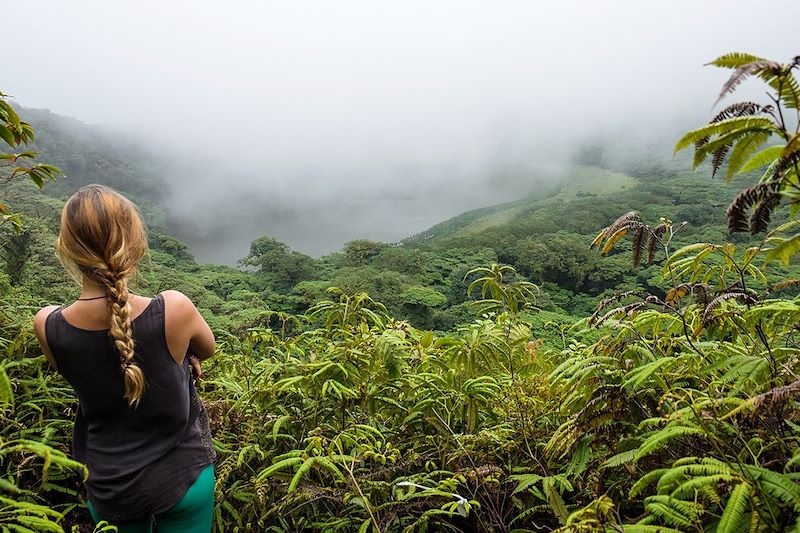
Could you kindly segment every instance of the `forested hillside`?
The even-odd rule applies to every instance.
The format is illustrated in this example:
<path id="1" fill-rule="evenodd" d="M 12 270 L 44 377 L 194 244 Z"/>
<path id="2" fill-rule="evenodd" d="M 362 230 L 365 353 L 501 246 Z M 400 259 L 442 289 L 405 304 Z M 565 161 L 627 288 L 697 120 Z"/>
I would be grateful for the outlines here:
<path id="1" fill-rule="evenodd" d="M 711 122 L 679 139 L 676 151 L 694 150 L 694 160 L 639 154 L 613 163 L 597 158 L 572 166 L 565 180 L 517 201 L 465 213 L 396 244 L 353 239 L 336 253 L 313 259 L 266 235 L 252 242 L 237 268 L 196 263 L 186 245 L 171 236 L 159 195 L 166 183 L 154 156 L 91 127 L 45 112 L 11 107 L 2 99 L 2 138 L 11 149 L 0 164 L 4 174 L 0 314 L 0 469 L 0 528 L 4 531 L 92 531 L 80 486 L 84 468 L 67 458 L 75 398 L 60 376 L 47 369 L 29 324 L 33 312 L 46 303 L 67 303 L 78 294 L 53 254 L 62 202 L 76 187 L 93 181 L 111 185 L 138 201 L 149 228 L 150 253 L 135 286 L 145 296 L 176 288 L 191 297 L 211 325 L 221 345 L 201 384 L 219 453 L 215 523 L 218 531 L 787 531 L 796 527 L 800 508 L 800 422 L 797 403 L 800 317 L 797 208 L 800 150 L 796 116 L 800 107 L 799 58 L 783 65 L 745 54 L 728 54 L 714 64 L 763 81 L 774 101 L 728 105 Z M 61 167 L 22 167 L 33 159 Z"/>

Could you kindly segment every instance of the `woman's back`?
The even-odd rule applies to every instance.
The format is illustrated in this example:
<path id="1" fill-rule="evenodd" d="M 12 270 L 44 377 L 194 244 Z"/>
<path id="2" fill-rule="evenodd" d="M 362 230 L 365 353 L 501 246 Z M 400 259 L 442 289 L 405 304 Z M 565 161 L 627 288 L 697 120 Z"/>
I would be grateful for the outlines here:
<path id="1" fill-rule="evenodd" d="M 147 235 L 135 204 L 106 186 L 88 185 L 71 196 L 62 210 L 55 252 L 82 290 L 75 303 L 65 308 L 45 307 L 34 316 L 34 329 L 47 359 L 72 385 L 79 400 L 73 436 L 73 455 L 88 466 L 89 507 L 95 521 L 129 522 L 121 531 L 148 531 L 155 515 L 162 532 L 187 530 L 179 524 L 190 524 L 193 531 L 210 531 L 214 489 L 213 452 L 206 416 L 189 376 L 189 364 L 200 374 L 200 361 L 212 356 L 215 350 L 214 335 L 192 302 L 178 291 L 165 291 L 152 300 L 131 294 L 127 285 L 147 251 Z"/>
<path id="2" fill-rule="evenodd" d="M 45 322 L 46 339 L 59 371 L 75 389 L 79 402 L 73 445 L 75 458 L 87 464 L 89 471 L 87 486 L 90 498 L 99 514 L 112 520 L 130 520 L 146 514 L 158 514 L 175 504 L 186 491 L 202 468 L 214 460 L 214 454 L 201 407 L 192 390 L 187 357 L 179 365 L 171 354 L 167 343 L 164 297 L 158 294 L 132 322 L 133 337 L 136 349 L 134 359 L 145 375 L 145 390 L 138 404 L 132 405 L 124 399 L 125 383 L 114 341 L 107 331 L 82 329 L 69 322 L 60 308 L 49 314 Z"/>

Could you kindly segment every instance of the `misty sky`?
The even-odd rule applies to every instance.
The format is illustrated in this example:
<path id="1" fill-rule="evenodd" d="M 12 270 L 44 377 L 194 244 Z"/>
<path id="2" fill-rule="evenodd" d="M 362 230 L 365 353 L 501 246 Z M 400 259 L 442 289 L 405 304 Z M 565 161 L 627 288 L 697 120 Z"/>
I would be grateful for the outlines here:
<path id="1" fill-rule="evenodd" d="M 310 254 L 337 250 L 344 241 L 359 237 L 395 241 L 466 209 L 513 198 L 535 189 L 536 183 L 562 172 L 574 142 L 594 136 L 612 137 L 634 123 L 640 136 L 663 129 L 692 127 L 705 121 L 727 72 L 702 65 L 726 51 L 742 50 L 786 62 L 800 51 L 797 29 L 800 1 L 683 1 L 411 1 L 138 1 L 134 2 L 27 0 L 6 5 L 4 70 L 1 89 L 27 107 L 44 107 L 89 123 L 103 123 L 137 135 L 172 158 L 165 172 L 173 187 L 172 214 L 184 229 L 183 237 L 225 240 L 217 244 L 192 242 L 201 259 L 229 262 L 245 254 L 248 241 L 261 234 L 271 234 Z"/>

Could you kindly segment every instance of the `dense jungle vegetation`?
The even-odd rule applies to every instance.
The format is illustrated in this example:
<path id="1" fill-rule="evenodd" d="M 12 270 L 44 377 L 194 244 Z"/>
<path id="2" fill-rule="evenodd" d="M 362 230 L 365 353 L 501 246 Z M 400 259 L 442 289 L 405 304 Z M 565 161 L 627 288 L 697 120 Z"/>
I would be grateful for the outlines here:
<path id="1" fill-rule="evenodd" d="M 631 531 L 797 531 L 800 513 L 799 336 L 800 329 L 798 201 L 800 188 L 800 87 L 796 79 L 800 56 L 785 64 L 733 52 L 712 62 L 733 72 L 719 99 L 728 97 L 746 77 L 758 78 L 769 92 L 768 101 L 728 104 L 706 125 L 684 135 L 675 151 L 694 150 L 693 162 L 648 154 L 620 163 L 603 158 L 602 146 L 582 148 L 571 180 L 515 202 L 466 213 L 397 244 L 352 240 L 339 252 L 315 260 L 266 235 L 254 241 L 238 268 L 197 264 L 184 244 L 172 237 L 159 199 L 163 186 L 155 159 L 133 146 L 111 142 L 103 132 L 41 110 L 19 109 L 0 97 L 0 138 L 11 148 L 0 156 L 3 200 L 0 263 L 0 531 L 92 531 L 81 487 L 86 469 L 68 458 L 75 399 L 68 385 L 46 366 L 32 331 L 31 316 L 42 304 L 71 301 L 78 293 L 53 255 L 60 208 L 69 192 L 86 183 L 101 182 L 125 192 L 140 205 L 149 228 L 151 252 L 136 284 L 139 292 L 150 295 L 171 287 L 193 298 L 217 334 L 219 349 L 200 383 L 218 450 L 215 526 L 218 531 Z"/>

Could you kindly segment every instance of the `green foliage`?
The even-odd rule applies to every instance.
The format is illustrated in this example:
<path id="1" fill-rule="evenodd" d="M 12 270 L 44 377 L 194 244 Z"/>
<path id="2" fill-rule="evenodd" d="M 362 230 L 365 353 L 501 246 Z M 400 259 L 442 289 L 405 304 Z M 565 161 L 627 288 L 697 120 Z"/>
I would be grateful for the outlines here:
<path id="1" fill-rule="evenodd" d="M 675 153 L 693 145 L 695 150 L 694 168 L 703 162 L 709 155 L 713 155 L 712 174 L 717 172 L 727 159 L 728 167 L 726 177 L 730 180 L 735 174 L 756 170 L 766 165 L 767 169 L 757 184 L 742 191 L 733 201 L 727 211 L 730 232 L 747 231 L 755 235 L 767 230 L 772 213 L 786 200 L 795 210 L 800 200 L 800 131 L 795 127 L 794 132 L 786 117 L 791 109 L 798 113 L 800 90 L 794 71 L 800 69 L 800 56 L 794 58 L 791 63 L 783 64 L 748 54 L 730 53 L 716 59 L 710 64 L 735 71 L 723 88 L 717 102 L 733 92 L 746 77 L 757 76 L 773 91 L 767 94 L 772 102 L 765 106 L 752 102 L 738 102 L 724 108 L 708 125 L 687 133 L 676 144 Z M 790 239 L 781 243 L 782 248 L 773 255 L 787 258 L 797 251 Z M 776 137 L 779 143 L 760 150 L 761 146 Z"/>
<path id="2" fill-rule="evenodd" d="M 55 181 L 56 177 L 65 175 L 57 166 L 41 163 L 33 163 L 39 152 L 27 150 L 22 152 L 12 153 L 0 152 L 0 178 L 6 183 L 19 177 L 26 176 L 41 189 L 47 181 Z M 25 145 L 33 141 L 35 136 L 33 127 L 21 119 L 15 110 L 6 99 L 9 96 L 0 92 L 0 139 L 12 149 Z M 18 232 L 22 229 L 22 219 L 20 213 L 13 213 L 4 202 L 0 202 L 0 215 L 2 219 L 0 226 L 11 223 Z"/>
<path id="3" fill-rule="evenodd" d="M 276 289 L 282 292 L 288 291 L 299 282 L 313 278 L 315 267 L 314 260 L 306 255 L 293 251 L 285 244 L 273 238 L 264 236 L 252 241 L 250 248 L 250 253 L 239 262 L 245 267 L 255 267 L 256 271 L 266 278 Z"/>
<path id="4" fill-rule="evenodd" d="M 221 350 L 205 367 L 201 384 L 219 456 L 214 517 L 215 531 L 720 531 L 786 531 L 797 527 L 800 514 L 799 281 L 795 262 L 797 222 L 789 209 L 773 209 L 781 224 L 758 240 L 726 234 L 723 215 L 708 207 L 728 200 L 747 178 L 738 174 L 767 167 L 767 181 L 796 172 L 780 162 L 794 156 L 791 134 L 783 146 L 762 148 L 765 133 L 782 135 L 769 109 L 750 104 L 729 107 L 710 125 L 687 135 L 678 146 L 698 144 L 698 162 L 710 157 L 712 174 L 727 157 L 731 183 L 701 182 L 661 166 L 635 166 L 631 176 L 590 167 L 576 170 L 596 178 L 541 193 L 539 197 L 466 214 L 398 246 L 354 240 L 340 253 L 314 260 L 267 236 L 254 241 L 241 270 L 195 263 L 183 244 L 160 231 L 151 232 L 151 255 L 137 284 L 145 295 L 174 287 L 190 295 L 215 329 Z M 26 224 L 29 233 L 7 240 L 0 276 L 0 349 L 0 529 L 56 530 L 89 523 L 80 487 L 86 471 L 67 456 L 75 397 L 60 377 L 45 370 L 28 319 L 42 301 L 68 301 L 75 293 L 52 256 L 59 202 L 21 188 L 18 202 L 27 212 L 44 214 Z M 791 68 L 741 54 L 728 54 L 714 63 L 767 82 L 783 109 L 796 109 Z M 751 193 L 758 202 L 769 201 L 768 188 Z M 586 247 L 601 226 L 595 241 L 600 255 Z M 780 198 L 792 203 L 791 183 Z M 586 161 L 604 160 L 601 154 L 585 154 Z"/>

